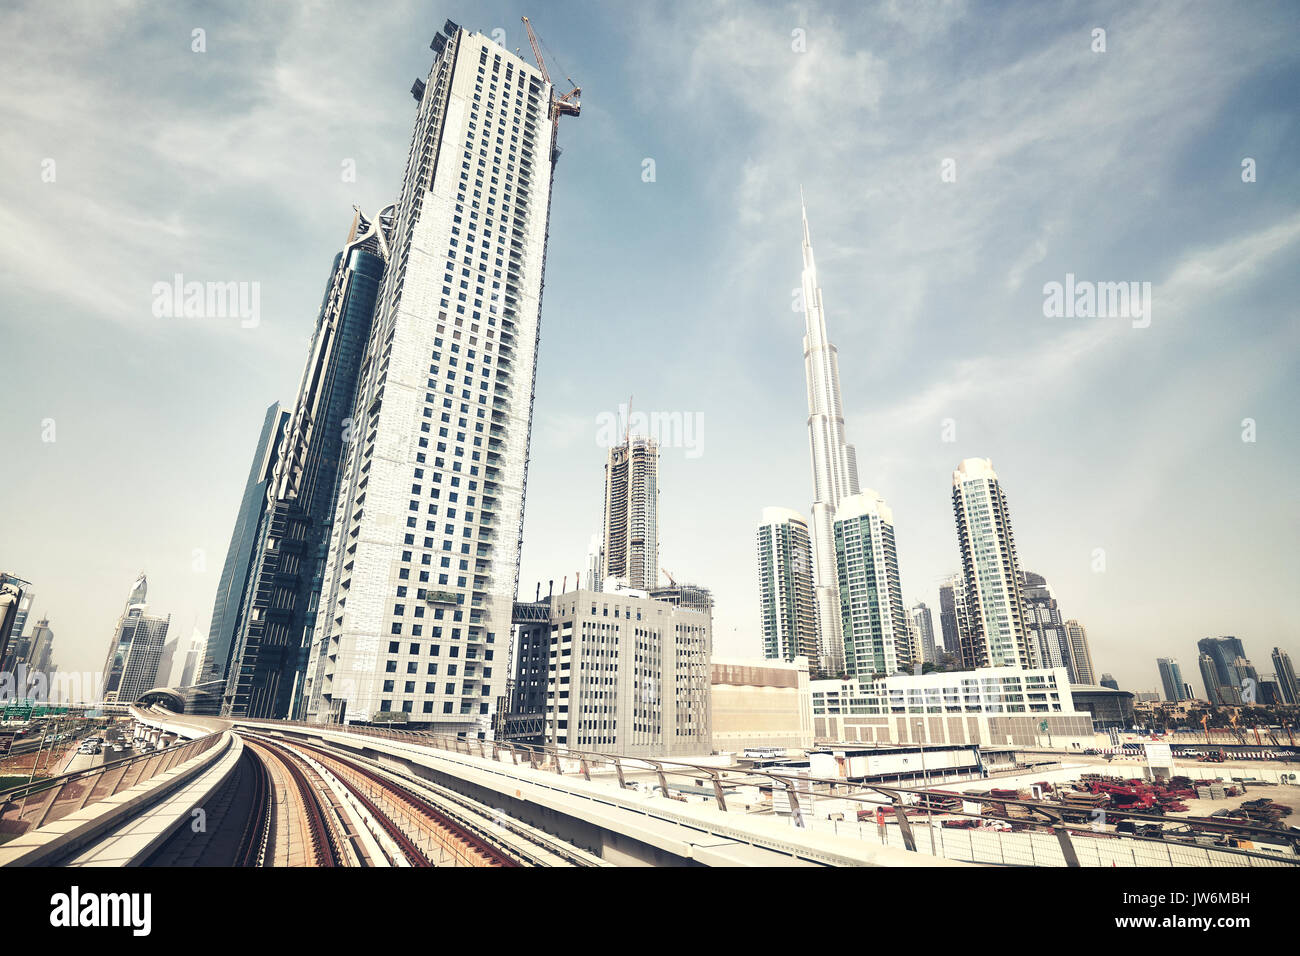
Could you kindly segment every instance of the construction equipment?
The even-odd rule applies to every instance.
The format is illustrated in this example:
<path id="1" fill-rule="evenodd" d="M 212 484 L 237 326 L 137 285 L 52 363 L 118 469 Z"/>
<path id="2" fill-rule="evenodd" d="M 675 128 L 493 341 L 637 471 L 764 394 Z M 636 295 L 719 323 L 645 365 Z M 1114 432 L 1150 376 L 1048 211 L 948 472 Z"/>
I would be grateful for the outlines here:
<path id="1" fill-rule="evenodd" d="M 552 124 L 551 135 L 551 156 L 553 164 L 558 154 L 556 148 L 556 138 L 559 116 L 564 115 L 578 116 L 580 112 L 580 100 L 581 88 L 574 83 L 572 79 L 565 76 L 572 89 L 562 95 L 557 95 L 555 85 L 551 79 L 543 58 L 539 39 L 534 32 L 528 17 L 524 15 L 522 19 L 539 69 L 545 81 L 551 86 L 549 116 Z"/>

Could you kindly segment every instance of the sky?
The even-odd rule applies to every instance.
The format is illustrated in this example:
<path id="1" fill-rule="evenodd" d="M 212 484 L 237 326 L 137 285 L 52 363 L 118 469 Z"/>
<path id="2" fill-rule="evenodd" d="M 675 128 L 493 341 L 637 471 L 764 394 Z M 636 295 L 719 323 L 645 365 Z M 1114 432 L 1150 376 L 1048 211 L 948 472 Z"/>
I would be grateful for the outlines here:
<path id="1" fill-rule="evenodd" d="M 714 590 L 716 654 L 761 657 L 754 530 L 765 505 L 809 511 L 812 495 L 799 311 L 801 183 L 861 478 L 893 507 L 904 598 L 936 608 L 938 580 L 959 568 L 950 475 L 964 457 L 990 457 L 1007 493 L 1021 566 L 1047 577 L 1065 613 L 1087 627 L 1095 666 L 1133 691 L 1157 688 L 1156 657 L 1175 656 L 1197 688 L 1196 640 L 1233 633 L 1265 674 L 1275 644 L 1300 658 L 1298 503 L 1300 374 L 1300 139 L 1293 92 L 1300 87 L 1300 45 L 1291 4 L 653 2 L 157 4 L 9 2 L 0 13 L 0 364 L 0 567 L 33 582 L 35 617 L 49 615 L 61 671 L 98 670 L 136 573 L 147 572 L 154 611 L 171 614 L 173 634 L 204 633 L 265 407 L 294 396 L 327 275 L 357 206 L 373 213 L 397 193 L 416 108 L 408 89 L 432 62 L 428 44 L 447 18 L 529 53 L 521 13 L 541 34 L 552 77 L 581 85 L 582 116 L 562 118 L 551 217 L 520 587 L 572 584 L 602 519 L 603 425 L 623 404 L 692 422 L 691 440 L 662 451 L 660 564 L 676 577 Z M 258 283 L 260 321 L 156 317 L 151 290 L 179 273 L 187 280 Z M 1045 316 L 1045 284 L 1078 281 L 1151 283 L 1150 319 Z"/>

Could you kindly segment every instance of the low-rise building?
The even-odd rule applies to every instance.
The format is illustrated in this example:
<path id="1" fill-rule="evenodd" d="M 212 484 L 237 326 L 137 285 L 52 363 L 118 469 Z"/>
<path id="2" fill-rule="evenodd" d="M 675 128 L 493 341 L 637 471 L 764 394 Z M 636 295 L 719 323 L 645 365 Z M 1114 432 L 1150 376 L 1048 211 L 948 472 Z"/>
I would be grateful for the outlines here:
<path id="1" fill-rule="evenodd" d="M 711 617 L 708 613 L 673 605 L 633 590 L 597 592 L 584 589 L 550 597 L 548 618 L 520 623 L 514 696 L 505 735 L 517 741 L 637 757 L 670 757 L 711 753 L 710 708 Z"/>
<path id="2" fill-rule="evenodd" d="M 742 752 L 747 749 L 772 748 L 783 750 L 809 750 L 813 745 L 813 731 L 810 684 L 810 660 L 800 655 L 791 662 L 769 659 L 714 658 L 711 663 L 710 689 L 713 750 L 721 752 Z"/>
<path id="3" fill-rule="evenodd" d="M 1093 745 L 1093 722 L 1088 713 L 1076 708 L 1065 668 L 1025 669 L 1007 666 L 955 672 L 937 672 L 916 676 L 899 675 L 871 680 L 825 680 L 811 682 L 814 734 L 817 741 L 934 745 L 1045 746 L 1080 750 Z"/>

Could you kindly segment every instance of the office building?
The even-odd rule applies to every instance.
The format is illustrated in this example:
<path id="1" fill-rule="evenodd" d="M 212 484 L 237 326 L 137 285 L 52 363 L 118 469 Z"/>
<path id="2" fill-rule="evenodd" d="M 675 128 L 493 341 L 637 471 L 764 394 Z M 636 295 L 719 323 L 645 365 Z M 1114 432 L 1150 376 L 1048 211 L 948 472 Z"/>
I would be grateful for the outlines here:
<path id="1" fill-rule="evenodd" d="M 990 460 L 974 458 L 961 461 L 952 478 L 952 497 L 962 564 L 969 634 L 963 647 L 963 662 L 969 667 L 1006 666 L 1029 668 L 1037 666 L 1037 654 L 1027 635 L 1020 585 L 1020 571 L 1006 496 Z"/>
<path id="2" fill-rule="evenodd" d="M 17 644 L 21 638 L 34 596 L 30 582 L 8 573 L 0 573 L 0 671 L 10 672 L 15 669 L 13 665 L 17 657 Z"/>
<path id="3" fill-rule="evenodd" d="M 1281 702 L 1290 705 L 1300 705 L 1300 687 L 1289 655 L 1278 647 L 1274 647 L 1271 654 L 1275 672 L 1275 677 Z"/>
<path id="4" fill-rule="evenodd" d="M 1215 669 L 1217 681 L 1220 687 L 1241 689 L 1243 676 L 1238 669 L 1238 661 L 1247 661 L 1242 642 L 1234 636 L 1223 636 L 1214 638 L 1205 638 L 1198 641 L 1197 646 L 1200 653 L 1208 655 Z"/>
<path id="5" fill-rule="evenodd" d="M 1072 619 L 1065 622 L 1066 647 L 1069 653 L 1068 667 L 1074 684 L 1096 684 L 1095 673 L 1086 630 L 1077 620 Z"/>
<path id="6" fill-rule="evenodd" d="M 1025 612 L 1025 623 L 1029 639 L 1038 659 L 1044 667 L 1067 667 L 1072 681 L 1077 682 L 1078 677 L 1073 668 L 1064 624 L 1058 602 L 1044 576 L 1024 570 L 1021 575 L 1021 594 Z"/>
<path id="7" fill-rule="evenodd" d="M 1009 746 L 1049 746 L 1077 750 L 1094 746 L 1092 722 L 1089 715 L 1075 706 L 1066 670 L 1001 667 L 968 671 L 934 672 L 918 676 L 901 675 L 870 680 L 822 680 L 811 682 L 814 733 L 818 742 L 851 742 L 897 744 Z"/>
<path id="8" fill-rule="evenodd" d="M 658 471 L 659 451 L 657 442 L 652 438 L 631 436 L 623 444 L 610 447 L 606 466 L 603 547 L 604 578 L 615 577 L 635 589 L 649 590 L 657 585 L 659 568 L 658 529 Z"/>
<path id="9" fill-rule="evenodd" d="M 923 601 L 913 606 L 909 613 L 914 639 L 914 659 L 916 663 L 938 663 L 938 650 L 936 645 L 931 611 Z"/>
<path id="10" fill-rule="evenodd" d="M 1166 701 L 1176 702 L 1188 699 L 1185 690 L 1186 684 L 1182 676 L 1180 666 L 1176 660 L 1168 658 L 1158 658 L 1157 663 Z"/>
<path id="11" fill-rule="evenodd" d="M 603 586 L 604 568 L 604 548 L 602 534 L 593 534 L 590 540 L 581 586 L 593 591 L 601 591 Z"/>
<path id="12" fill-rule="evenodd" d="M 836 347 L 829 341 L 823 302 L 811 241 L 806 208 L 801 193 L 802 249 L 801 299 L 805 318 L 803 345 L 808 401 L 808 425 L 814 487 L 811 532 L 814 574 L 814 591 L 821 648 L 820 672 L 839 676 L 846 668 L 834 526 L 841 499 L 860 492 L 855 448 L 846 440 Z"/>
<path id="13" fill-rule="evenodd" d="M 944 652 L 952 656 L 967 669 L 972 669 L 975 664 L 964 662 L 962 649 L 964 644 L 969 645 L 969 640 L 963 641 L 963 636 L 968 634 L 966 611 L 964 579 L 961 573 L 944 578 L 939 587 L 941 633 Z"/>
<path id="14" fill-rule="evenodd" d="M 416 81 L 417 116 L 389 245 L 391 250 L 359 376 L 351 443 L 342 466 L 337 510 L 309 659 L 307 720 L 353 723 L 399 716 L 434 731 L 486 739 L 496 728 L 495 715 L 504 704 L 513 605 L 517 589 L 553 163 L 558 154 L 553 125 L 563 112 L 577 113 L 576 102 L 559 103 L 541 71 L 483 36 L 448 22 L 433 44 L 435 56 L 427 81 Z M 430 681 L 431 669 L 457 659 L 482 665 Z"/>
<path id="15" fill-rule="evenodd" d="M 902 597 L 892 511 L 877 492 L 866 490 L 842 499 L 835 514 L 834 535 L 839 577 L 838 592 L 841 604 L 841 630 L 844 646 L 844 673 L 851 677 L 886 676 L 909 670 L 913 662 L 909 622 Z"/>
<path id="16" fill-rule="evenodd" d="M 808 523 L 803 516 L 789 509 L 771 507 L 763 509 L 757 533 L 757 561 L 759 580 L 760 622 L 764 657 L 773 660 L 793 661 L 799 657 L 808 658 L 815 670 L 820 670 L 822 657 L 818 637 L 817 608 L 814 595 L 813 561 Z"/>
<path id="17" fill-rule="evenodd" d="M 133 586 L 123 613 L 118 621 L 103 670 L 104 680 L 100 697 L 103 702 L 133 703 L 145 692 L 155 687 L 160 660 L 166 640 L 170 617 L 162 618 L 148 614 L 146 576 L 142 571 Z"/>
<path id="18" fill-rule="evenodd" d="M 357 381 L 390 248 L 393 210 L 390 205 L 371 221 L 356 210 L 342 250 L 334 257 L 297 394 L 281 440 L 271 454 L 265 505 L 257 529 L 223 697 L 222 713 L 228 716 L 266 718 L 302 717 L 308 660 L 337 503 L 340 461 L 358 429 L 353 418 Z"/>
<path id="19" fill-rule="evenodd" d="M 267 503 L 267 490 L 278 445 L 291 415 L 274 402 L 267 410 L 254 452 L 216 592 L 202 672 L 203 682 L 223 682 L 229 672 L 232 651 L 241 628 L 251 565 Z"/>
<path id="20" fill-rule="evenodd" d="M 1209 653 L 1202 651 L 1198 656 L 1198 665 L 1206 692 L 1206 699 L 1212 706 L 1219 706 L 1240 705 L 1240 693 L 1234 684 L 1225 685 L 1221 683 L 1217 664 L 1214 658 Z"/>
<path id="21" fill-rule="evenodd" d="M 708 754 L 712 749 L 710 703 L 711 615 L 646 597 L 638 591 L 600 592 L 580 590 L 551 597 L 547 620 L 519 624 L 516 678 L 507 734 L 516 740 L 639 757 L 666 757 Z M 438 663 L 452 672 L 419 680 L 444 680 L 455 674 L 456 660 L 447 658 Z M 477 662 L 461 662 L 465 668 L 475 667 Z"/>

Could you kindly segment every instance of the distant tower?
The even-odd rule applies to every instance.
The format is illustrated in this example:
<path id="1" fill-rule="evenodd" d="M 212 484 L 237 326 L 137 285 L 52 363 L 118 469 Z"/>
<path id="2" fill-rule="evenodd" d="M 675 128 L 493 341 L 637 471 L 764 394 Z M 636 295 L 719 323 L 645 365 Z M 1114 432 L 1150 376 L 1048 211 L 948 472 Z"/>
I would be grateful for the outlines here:
<path id="1" fill-rule="evenodd" d="M 1065 624 L 1066 641 L 1070 656 L 1068 667 L 1072 682 L 1082 684 L 1096 684 L 1096 678 L 1085 628 L 1076 620 L 1067 620 Z"/>
<path id="2" fill-rule="evenodd" d="M 583 575 L 582 586 L 587 590 L 598 592 L 602 590 L 604 567 L 604 552 L 602 534 L 593 534 L 590 539 L 586 559 L 586 565 Z"/>
<path id="3" fill-rule="evenodd" d="M 963 669 L 971 669 L 976 665 L 966 662 L 962 648 L 969 645 L 969 629 L 966 611 L 964 580 L 960 573 L 948 577 L 941 582 L 939 588 L 941 630 L 944 652 L 956 659 Z"/>
<path id="4" fill-rule="evenodd" d="M 838 589 L 841 606 L 841 631 L 844 645 L 845 673 L 866 680 L 874 675 L 889 676 L 910 668 L 913 660 L 909 623 L 903 600 L 894 535 L 892 511 L 881 497 L 872 490 L 843 498 L 835 514 L 834 533 L 839 579 Z"/>
<path id="5" fill-rule="evenodd" d="M 1026 633 L 1025 612 L 1020 587 L 1020 572 L 1006 497 L 989 459 L 970 458 L 962 461 L 952 477 L 952 496 L 963 568 L 964 585 L 970 629 L 970 659 L 965 662 L 972 667 L 1005 666 L 1028 668 L 1038 666 L 1037 654 Z"/>
<path id="6" fill-rule="evenodd" d="M 170 618 L 160 618 L 146 614 L 147 583 L 143 571 L 133 586 L 122 615 L 118 621 L 103 671 L 105 677 L 100 698 L 105 702 L 133 703 L 146 691 L 154 687 L 169 625 Z"/>
<path id="7" fill-rule="evenodd" d="M 813 562 L 808 524 L 803 515 L 789 509 L 770 507 L 763 509 L 757 533 L 757 558 L 759 578 L 760 620 L 765 658 L 792 661 L 800 655 L 814 661 L 820 660 L 816 608 L 813 587 Z"/>
<path id="8" fill-rule="evenodd" d="M 604 534 L 604 576 L 624 579 L 630 588 L 646 590 L 656 586 L 658 581 L 658 443 L 652 438 L 631 436 L 622 444 L 610 448 L 606 468 Z"/>
<path id="9" fill-rule="evenodd" d="M 924 602 L 920 602 L 911 608 L 910 615 L 913 629 L 917 639 L 919 651 L 919 658 L 917 663 L 937 663 L 938 656 L 934 636 L 933 621 L 931 611 Z"/>
<path id="10" fill-rule="evenodd" d="M 1158 658 L 1157 662 L 1166 700 L 1173 702 L 1181 701 L 1187 699 L 1184 689 L 1186 685 L 1183 679 L 1180 667 L 1177 660 L 1168 658 Z"/>
<path id="11" fill-rule="evenodd" d="M 803 344 L 809 414 L 808 423 L 814 490 L 811 533 L 814 562 L 815 595 L 823 672 L 833 675 L 844 673 L 846 663 L 834 533 L 835 513 L 842 499 L 860 492 L 855 448 L 846 441 L 836 347 L 828 339 L 823 302 L 811 242 L 806 209 L 801 192 L 803 259 L 801 294 L 806 326 Z"/>
<path id="12" fill-rule="evenodd" d="M 1025 610 L 1026 631 L 1041 667 L 1067 667 L 1071 681 L 1078 682 L 1072 667 L 1070 655 L 1059 605 L 1049 584 L 1043 576 L 1032 572 L 1024 571 L 1021 576 L 1021 595 Z"/>
<path id="13" fill-rule="evenodd" d="M 1291 705 L 1300 704 L 1300 686 L 1297 682 L 1296 674 L 1288 654 L 1275 646 L 1271 654 L 1275 670 L 1275 677 L 1283 703 Z"/>

